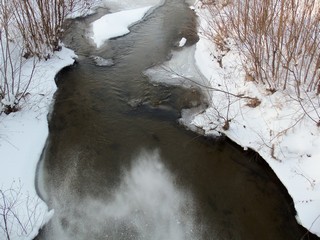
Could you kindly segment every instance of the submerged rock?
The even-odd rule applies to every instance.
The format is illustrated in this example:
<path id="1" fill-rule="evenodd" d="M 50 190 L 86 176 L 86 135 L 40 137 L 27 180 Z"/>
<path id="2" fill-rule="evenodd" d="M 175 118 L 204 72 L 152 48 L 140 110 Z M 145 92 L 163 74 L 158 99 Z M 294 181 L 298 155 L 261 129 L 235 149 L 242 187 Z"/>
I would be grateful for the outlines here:
<path id="1" fill-rule="evenodd" d="M 113 59 L 105 59 L 99 56 L 94 56 L 95 55 L 91 56 L 91 57 L 97 66 L 105 66 L 109 67 L 114 65 L 114 63 Z"/>
<path id="2" fill-rule="evenodd" d="M 131 99 L 128 101 L 128 105 L 132 107 L 132 108 L 136 108 L 142 104 L 143 103 L 143 99 L 138 98 L 136 99 Z"/>

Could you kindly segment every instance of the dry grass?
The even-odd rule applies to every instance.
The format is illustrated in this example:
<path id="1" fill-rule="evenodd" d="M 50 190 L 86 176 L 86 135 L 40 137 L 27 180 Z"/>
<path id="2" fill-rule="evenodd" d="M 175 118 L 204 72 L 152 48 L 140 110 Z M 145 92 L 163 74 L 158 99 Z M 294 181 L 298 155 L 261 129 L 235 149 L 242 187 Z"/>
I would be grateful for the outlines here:
<path id="1" fill-rule="evenodd" d="M 48 58 L 55 51 L 60 50 L 60 42 L 63 32 L 63 24 L 68 16 L 76 11 L 83 11 L 89 9 L 92 4 L 92 0 L 32 0 L 26 1 L 16 0 L 12 0 L 11 5 L 15 10 L 13 13 L 16 26 L 23 38 L 25 50 L 25 57 L 36 56 L 40 58 Z"/>
<path id="2" fill-rule="evenodd" d="M 317 92 L 320 87 L 320 7 L 316 0 L 302 0 L 304 1 L 292 0 L 288 1 L 284 0 L 218 0 L 207 3 L 203 6 L 208 9 L 208 24 L 209 28 L 204 31 L 204 35 L 209 38 L 216 44 L 218 49 L 224 50 L 229 47 L 225 43 L 227 39 L 232 39 L 235 43 L 237 48 L 243 56 L 243 66 L 246 71 L 248 76 L 253 80 L 260 83 L 266 84 L 268 89 L 279 90 L 294 87 L 299 95 L 301 90 Z"/>

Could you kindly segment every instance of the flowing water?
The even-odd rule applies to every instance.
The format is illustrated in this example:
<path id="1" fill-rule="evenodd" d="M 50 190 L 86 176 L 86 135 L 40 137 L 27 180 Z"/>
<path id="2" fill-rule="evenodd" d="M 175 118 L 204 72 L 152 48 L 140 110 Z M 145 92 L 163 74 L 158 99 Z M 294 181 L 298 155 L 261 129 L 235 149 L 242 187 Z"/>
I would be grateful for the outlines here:
<path id="1" fill-rule="evenodd" d="M 283 187 L 262 160 L 254 155 L 246 153 L 225 139 L 212 139 L 200 136 L 187 130 L 177 123 L 182 109 L 201 104 L 205 101 L 196 89 L 186 89 L 161 85 L 153 85 L 142 73 L 145 69 L 166 60 L 177 41 L 189 30 L 194 27 L 194 15 L 181 0 L 168 0 L 165 5 L 158 8 L 141 22 L 132 27 L 129 35 L 111 40 L 100 49 L 95 49 L 84 36 L 89 23 L 99 16 L 97 15 L 74 21 L 65 41 L 79 54 L 78 63 L 60 72 L 57 76 L 58 90 L 56 94 L 54 107 L 49 119 L 50 134 L 40 162 L 37 181 L 39 193 L 51 209 L 55 209 L 55 216 L 45 227 L 37 238 L 49 240 L 94 239 L 184 240 L 193 239 L 299 239 L 307 232 L 296 223 L 291 201 Z M 113 58 L 114 66 L 96 66 L 93 55 L 108 59 Z"/>

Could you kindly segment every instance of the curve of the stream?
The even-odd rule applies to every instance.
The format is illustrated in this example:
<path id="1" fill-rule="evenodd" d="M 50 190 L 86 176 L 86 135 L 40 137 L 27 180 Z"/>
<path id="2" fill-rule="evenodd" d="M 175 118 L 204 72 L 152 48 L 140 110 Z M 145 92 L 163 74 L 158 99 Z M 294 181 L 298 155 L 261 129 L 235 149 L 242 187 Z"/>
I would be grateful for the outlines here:
<path id="1" fill-rule="evenodd" d="M 55 97 L 54 107 L 49 120 L 50 133 L 40 162 L 37 182 L 39 193 L 49 206 L 55 210 L 54 216 L 36 239 L 56 240 L 115 239 L 163 240 L 252 239 L 300 239 L 306 231 L 299 226 L 294 217 L 294 211 L 286 191 L 273 174 L 262 162 L 259 158 L 245 153 L 225 139 L 220 140 L 203 137 L 187 130 L 177 123 L 182 109 L 201 104 L 203 100 L 198 90 L 151 83 L 143 73 L 145 69 L 167 60 L 171 51 L 184 33 L 194 28 L 194 16 L 182 0 L 168 0 L 165 5 L 158 8 L 141 22 L 132 27 L 130 34 L 109 41 L 99 49 L 95 49 L 84 35 L 89 25 L 97 16 L 74 20 L 65 41 L 79 54 L 78 63 L 60 72 L 57 77 L 58 90 Z M 113 59 L 114 66 L 96 66 L 94 55 L 106 59 Z"/>

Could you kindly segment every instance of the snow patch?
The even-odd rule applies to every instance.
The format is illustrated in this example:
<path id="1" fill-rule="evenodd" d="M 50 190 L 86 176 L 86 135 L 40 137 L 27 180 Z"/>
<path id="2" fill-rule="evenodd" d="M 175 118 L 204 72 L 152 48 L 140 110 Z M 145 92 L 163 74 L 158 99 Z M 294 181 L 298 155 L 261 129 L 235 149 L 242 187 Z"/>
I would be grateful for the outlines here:
<path id="1" fill-rule="evenodd" d="M 92 23 L 93 34 L 92 38 L 97 47 L 97 48 L 101 47 L 106 40 L 117 37 L 122 36 L 130 32 L 128 28 L 133 24 L 138 21 L 142 19 L 149 10 L 150 10 L 151 6 L 130 10 L 122 11 L 116 13 L 108 14 L 104 16 Z"/>
<path id="2" fill-rule="evenodd" d="M 187 40 L 187 39 L 183 37 L 179 42 L 178 46 L 181 47 L 182 47 L 186 44 Z"/>

